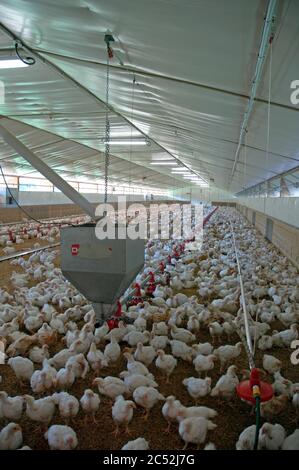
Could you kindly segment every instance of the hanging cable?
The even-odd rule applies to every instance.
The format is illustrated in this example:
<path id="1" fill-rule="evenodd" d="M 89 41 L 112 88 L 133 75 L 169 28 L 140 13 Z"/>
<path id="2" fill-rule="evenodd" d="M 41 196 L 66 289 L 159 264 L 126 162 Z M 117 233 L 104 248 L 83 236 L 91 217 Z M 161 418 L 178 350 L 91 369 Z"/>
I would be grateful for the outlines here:
<path id="1" fill-rule="evenodd" d="M 267 119 L 267 131 L 266 152 L 266 171 L 268 170 L 269 160 L 269 154 L 270 134 L 270 122 L 271 102 L 271 98 L 272 78 L 272 49 L 273 37 L 271 37 L 269 42 L 270 46 L 270 50 L 269 69 L 269 75 L 268 94 L 268 98 Z"/>
<path id="2" fill-rule="evenodd" d="M 104 202 L 107 203 L 108 197 L 108 176 L 110 161 L 110 131 L 109 108 L 109 95 L 110 79 L 109 75 L 110 69 L 110 60 L 113 56 L 113 50 L 109 44 L 115 40 L 111 34 L 105 34 L 104 38 L 107 48 L 107 53 L 106 76 L 106 114 L 105 143 L 105 166 L 104 183 L 105 187 L 104 192 Z"/>
<path id="3" fill-rule="evenodd" d="M 131 188 L 132 168 L 132 146 L 133 132 L 133 128 L 131 124 L 131 134 L 130 139 L 131 139 L 130 143 L 129 156 L 129 199 L 130 197 Z M 135 91 L 136 78 L 134 74 L 133 76 L 132 89 L 132 94 L 131 113 L 131 122 L 133 121 L 134 111 Z"/>

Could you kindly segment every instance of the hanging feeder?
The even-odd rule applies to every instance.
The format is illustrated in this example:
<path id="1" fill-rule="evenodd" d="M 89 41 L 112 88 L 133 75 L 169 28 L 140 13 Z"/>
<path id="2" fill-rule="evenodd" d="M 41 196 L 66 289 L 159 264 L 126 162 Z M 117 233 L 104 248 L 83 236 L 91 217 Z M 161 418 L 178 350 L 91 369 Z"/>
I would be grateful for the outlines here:
<path id="1" fill-rule="evenodd" d="M 239 397 L 244 400 L 253 404 L 253 406 L 256 402 L 256 396 L 260 396 L 260 401 L 263 402 L 269 401 L 273 396 L 273 389 L 271 385 L 266 382 L 260 381 L 259 377 L 259 373 L 258 369 L 254 368 L 251 371 L 249 380 L 246 380 L 239 383 L 236 388 L 236 391 Z"/>

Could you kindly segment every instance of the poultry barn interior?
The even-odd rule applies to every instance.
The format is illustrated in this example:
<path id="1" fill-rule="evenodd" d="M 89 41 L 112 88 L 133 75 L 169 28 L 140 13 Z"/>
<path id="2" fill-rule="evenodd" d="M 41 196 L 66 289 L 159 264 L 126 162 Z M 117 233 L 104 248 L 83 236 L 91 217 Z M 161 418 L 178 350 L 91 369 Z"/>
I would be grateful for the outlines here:
<path id="1" fill-rule="evenodd" d="M 295 0 L 151 0 L 26 0 L 0 0 L 0 408 L 0 450 L 299 450 L 299 25 L 299 2 Z"/>

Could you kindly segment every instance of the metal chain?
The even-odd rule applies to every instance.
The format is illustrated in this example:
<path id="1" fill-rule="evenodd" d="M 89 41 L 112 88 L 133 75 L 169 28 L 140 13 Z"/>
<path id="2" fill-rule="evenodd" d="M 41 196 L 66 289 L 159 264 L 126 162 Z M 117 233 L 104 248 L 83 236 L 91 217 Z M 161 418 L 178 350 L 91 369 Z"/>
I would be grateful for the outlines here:
<path id="1" fill-rule="evenodd" d="M 109 43 L 107 43 L 107 63 L 106 86 L 106 115 L 105 144 L 105 174 L 104 179 L 105 179 L 104 183 L 105 185 L 104 202 L 107 203 L 108 195 L 108 174 L 110 162 L 110 133 L 109 110 L 109 85 L 110 87 L 109 78 Z"/>

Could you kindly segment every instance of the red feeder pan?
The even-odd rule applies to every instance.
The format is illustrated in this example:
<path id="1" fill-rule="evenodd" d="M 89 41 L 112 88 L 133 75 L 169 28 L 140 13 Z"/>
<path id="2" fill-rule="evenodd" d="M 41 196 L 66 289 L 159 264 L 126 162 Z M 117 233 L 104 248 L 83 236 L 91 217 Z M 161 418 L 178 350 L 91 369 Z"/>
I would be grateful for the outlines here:
<path id="1" fill-rule="evenodd" d="M 263 402 L 269 401 L 273 396 L 273 391 L 272 387 L 269 383 L 263 382 L 259 380 L 259 373 L 257 369 L 253 368 L 251 372 L 250 379 L 240 382 L 236 388 L 236 391 L 239 397 L 244 400 L 253 404 L 255 404 L 255 398 L 253 395 L 253 387 L 258 386 L 260 390 L 260 401 Z"/>

